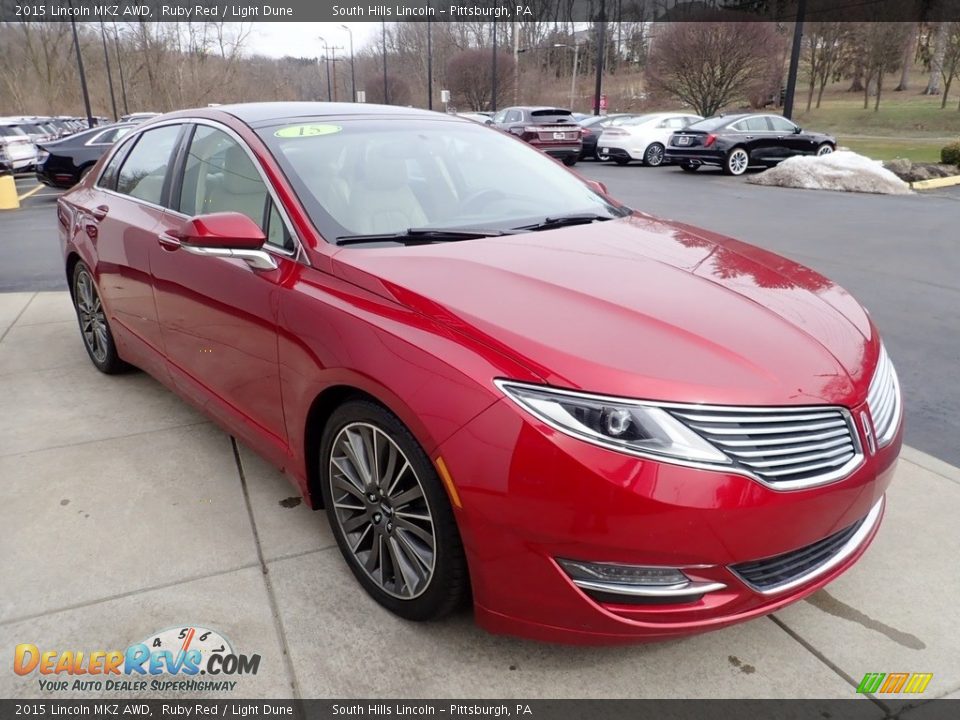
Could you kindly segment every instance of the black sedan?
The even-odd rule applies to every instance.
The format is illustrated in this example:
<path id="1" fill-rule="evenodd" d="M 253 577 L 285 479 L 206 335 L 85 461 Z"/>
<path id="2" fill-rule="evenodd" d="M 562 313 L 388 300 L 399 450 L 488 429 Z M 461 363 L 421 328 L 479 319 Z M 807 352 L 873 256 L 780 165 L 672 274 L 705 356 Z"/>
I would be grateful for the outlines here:
<path id="1" fill-rule="evenodd" d="M 720 166 L 727 175 L 741 175 L 750 167 L 771 167 L 789 157 L 800 155 L 826 155 L 836 150 L 836 138 L 829 135 L 807 131 L 782 116 L 769 114 L 739 114 L 713 117 L 693 124 L 671 136 L 665 155 L 666 160 L 680 165 L 683 170 L 693 172 L 703 165 Z"/>
<path id="2" fill-rule="evenodd" d="M 42 143 L 38 144 L 36 176 L 39 181 L 51 187 L 67 189 L 76 184 L 114 142 L 136 127 L 138 123 L 121 123 L 107 126 L 100 126 L 81 132 L 76 133 L 61 140 Z"/>

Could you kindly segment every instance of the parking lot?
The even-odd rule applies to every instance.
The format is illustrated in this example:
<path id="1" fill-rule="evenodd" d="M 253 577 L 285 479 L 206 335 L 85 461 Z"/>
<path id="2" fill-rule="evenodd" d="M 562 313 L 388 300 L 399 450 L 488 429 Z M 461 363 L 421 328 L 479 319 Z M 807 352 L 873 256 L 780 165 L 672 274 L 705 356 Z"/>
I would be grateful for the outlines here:
<path id="1" fill-rule="evenodd" d="M 960 620 L 960 578 L 950 563 L 960 552 L 956 521 L 960 511 L 960 393 L 955 376 L 960 357 L 960 261 L 954 248 L 960 191 L 891 198 L 758 187 L 707 170 L 697 173 L 583 163 L 576 168 L 637 209 L 723 232 L 806 263 L 844 285 L 869 308 L 899 369 L 907 407 L 907 441 L 879 536 L 860 564 L 825 590 L 771 617 L 680 641 L 612 649 L 553 646 L 491 636 L 475 628 L 468 612 L 430 626 L 407 623 L 385 612 L 362 592 L 340 558 L 322 513 L 313 513 L 297 502 L 293 488 L 275 471 L 143 373 L 104 377 L 91 366 L 83 349 L 65 287 L 56 234 L 55 193 L 45 188 L 24 199 L 19 210 L 0 213 L 0 471 L 6 490 L 0 521 L 7 530 L 0 576 L 15 579 L 0 597 L 0 645 L 31 642 L 43 648 L 125 647 L 165 627 L 187 623 L 218 629 L 239 651 L 263 656 L 259 674 L 241 679 L 237 697 L 545 697 L 850 698 L 866 672 L 933 672 L 929 688 L 902 717 L 922 717 L 923 702 L 938 697 L 960 697 L 960 640 L 952 629 Z M 37 680 L 0 674 L 0 696 L 40 697 Z M 863 704 L 864 717 L 883 717 L 889 706 L 881 697 Z M 37 183 L 21 177 L 17 188 L 25 196 Z"/>

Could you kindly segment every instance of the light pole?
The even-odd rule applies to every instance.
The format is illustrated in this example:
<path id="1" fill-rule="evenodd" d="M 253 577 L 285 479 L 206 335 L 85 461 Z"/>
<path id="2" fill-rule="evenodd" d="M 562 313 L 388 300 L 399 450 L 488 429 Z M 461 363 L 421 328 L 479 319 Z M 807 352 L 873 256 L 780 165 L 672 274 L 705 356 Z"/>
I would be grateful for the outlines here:
<path id="1" fill-rule="evenodd" d="M 492 22 L 492 87 L 491 110 L 496 113 L 497 107 L 497 93 L 498 89 L 497 84 L 497 26 L 496 15 Z"/>
<path id="2" fill-rule="evenodd" d="M 557 43 L 552 46 L 557 48 L 561 47 L 574 50 L 573 67 L 570 92 L 570 110 L 574 111 L 574 106 L 576 91 L 576 87 L 578 71 L 578 60 L 580 44 L 575 42 L 573 46 L 562 43 Z"/>
<path id="3" fill-rule="evenodd" d="M 111 102 L 114 121 L 117 121 L 119 117 L 117 111 L 117 107 L 112 77 L 112 73 L 110 63 L 104 26 L 102 19 L 100 25 L 101 36 L 104 54 L 105 65 L 106 69 Z"/>
<path id="4" fill-rule="evenodd" d="M 77 64 L 80 77 L 81 87 L 88 124 L 88 128 L 94 127 L 93 119 L 86 79 L 85 72 L 83 64 L 75 18 L 72 13 L 73 9 L 73 5 L 72 0 L 68 0 L 68 5 L 71 9 L 71 21 L 72 33 L 76 54 Z"/>
<path id="5" fill-rule="evenodd" d="M 427 88 L 428 110 L 433 110 L 432 93 L 432 86 L 433 82 L 432 75 L 432 31 L 431 24 L 428 17 L 427 24 Z"/>
<path id="6" fill-rule="evenodd" d="M 599 116 L 601 113 L 601 101 L 603 70 L 605 51 L 606 14 L 605 12 L 606 0 L 600 0 L 599 18 L 596 24 L 597 33 L 596 68 L 595 84 L 594 115 Z"/>
<path id="7" fill-rule="evenodd" d="M 348 32 L 350 40 L 349 44 L 350 52 L 351 82 L 352 102 L 356 102 L 355 66 L 354 48 L 352 32 L 349 27 L 345 25 L 341 25 L 340 27 Z"/>
<path id="8" fill-rule="evenodd" d="M 120 48 L 119 39 L 116 21 L 113 21 L 114 38 L 119 74 L 124 111 L 124 115 L 129 114 L 125 84 Z"/>
<path id="9" fill-rule="evenodd" d="M 384 100 L 384 104 L 389 104 L 388 93 L 387 66 L 386 35 L 385 21 L 381 21 L 382 29 L 382 42 L 383 64 L 383 80 Z"/>
<path id="10" fill-rule="evenodd" d="M 323 44 L 325 52 L 324 58 L 324 62 L 326 70 L 326 74 L 328 97 L 328 102 L 332 100 L 332 87 L 330 70 L 329 47 L 323 36 L 318 36 L 318 38 Z"/>

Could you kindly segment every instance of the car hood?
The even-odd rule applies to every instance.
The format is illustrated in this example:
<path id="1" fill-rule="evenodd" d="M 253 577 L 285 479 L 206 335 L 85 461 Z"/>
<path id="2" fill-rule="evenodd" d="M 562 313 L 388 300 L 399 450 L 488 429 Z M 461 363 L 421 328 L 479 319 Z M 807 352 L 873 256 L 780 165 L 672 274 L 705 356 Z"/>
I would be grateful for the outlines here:
<path id="1" fill-rule="evenodd" d="M 334 256 L 334 267 L 343 278 L 427 315 L 494 348 L 526 366 L 541 382 L 600 393 L 677 402 L 776 405 L 831 403 L 853 405 L 863 400 L 878 354 L 878 338 L 864 309 L 846 292 L 816 272 L 761 249 L 686 226 L 637 215 L 623 219 L 542 232 L 417 247 L 343 249 Z"/>

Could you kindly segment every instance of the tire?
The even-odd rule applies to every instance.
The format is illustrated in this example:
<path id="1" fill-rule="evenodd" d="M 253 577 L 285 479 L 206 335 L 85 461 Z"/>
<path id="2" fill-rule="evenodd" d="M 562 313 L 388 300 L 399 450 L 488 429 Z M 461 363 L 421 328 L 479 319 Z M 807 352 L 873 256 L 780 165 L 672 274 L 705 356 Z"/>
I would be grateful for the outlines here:
<path id="1" fill-rule="evenodd" d="M 398 616 L 415 621 L 437 620 L 455 610 L 468 595 L 469 579 L 462 544 L 448 497 L 430 460 L 409 431 L 391 412 L 369 400 L 352 400 L 335 409 L 324 429 L 319 455 L 321 490 L 328 519 L 341 553 L 360 584 L 375 601 Z M 354 452 L 361 448 L 364 459 Z M 370 454 L 375 446 L 377 460 Z M 372 463 L 376 472 L 367 470 Z"/>
<path id="2" fill-rule="evenodd" d="M 681 163 L 680 167 L 683 171 L 692 173 L 698 171 L 701 166 L 696 164 L 688 163 Z"/>
<path id="3" fill-rule="evenodd" d="M 128 365 L 119 357 L 109 323 L 91 272 L 83 261 L 77 261 L 71 280 L 71 295 L 77 316 L 82 338 L 88 354 L 95 367 L 101 372 L 109 375 L 121 373 L 129 369 Z"/>
<path id="4" fill-rule="evenodd" d="M 662 165 L 664 160 L 665 147 L 660 143 L 653 143 L 648 146 L 644 154 L 644 165 L 651 167 L 658 167 Z"/>
<path id="5" fill-rule="evenodd" d="M 568 156 L 563 159 L 563 164 L 568 167 L 574 166 L 577 162 L 578 158 L 575 156 Z"/>
<path id="6" fill-rule="evenodd" d="M 835 151 L 835 147 L 830 143 L 823 143 L 817 148 L 816 155 L 819 157 L 831 154 Z"/>
<path id="7" fill-rule="evenodd" d="M 615 163 L 620 166 L 624 166 L 628 165 L 629 161 L 629 159 L 620 157 L 615 157 L 617 158 L 614 158 Z"/>
<path id="8" fill-rule="evenodd" d="M 740 176 L 744 174 L 750 165 L 749 155 L 745 149 L 741 147 L 734 147 L 728 154 L 723 166 L 724 173 L 731 176 Z"/>

